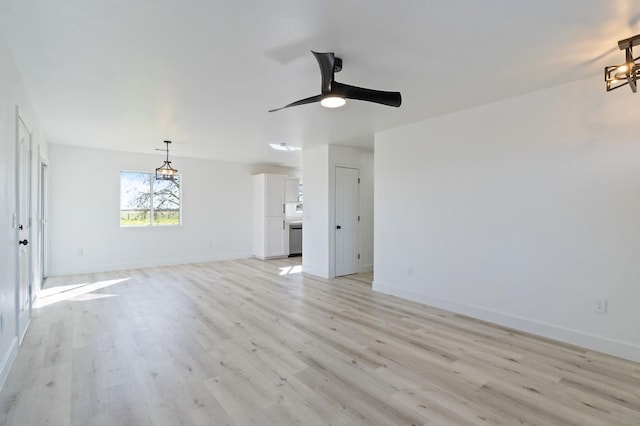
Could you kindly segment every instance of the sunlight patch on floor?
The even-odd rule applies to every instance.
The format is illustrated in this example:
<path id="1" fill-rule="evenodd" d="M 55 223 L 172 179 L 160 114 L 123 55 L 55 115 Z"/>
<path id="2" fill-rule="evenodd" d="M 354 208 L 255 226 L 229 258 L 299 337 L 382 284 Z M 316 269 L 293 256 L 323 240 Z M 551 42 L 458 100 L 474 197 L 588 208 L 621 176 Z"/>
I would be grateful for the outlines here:
<path id="1" fill-rule="evenodd" d="M 85 301 L 99 299 L 109 297 L 113 297 L 116 295 L 99 293 L 91 294 L 93 292 L 117 284 L 130 280 L 130 278 L 100 281 L 92 283 L 85 283 L 79 284 L 58 286 L 44 289 L 40 292 L 35 308 L 40 308 L 60 302 L 69 300 L 74 301 Z"/>
<path id="2" fill-rule="evenodd" d="M 279 268 L 280 270 L 279 276 L 285 275 L 294 274 L 298 274 L 302 272 L 302 265 L 294 265 L 296 266 L 283 267 Z"/>

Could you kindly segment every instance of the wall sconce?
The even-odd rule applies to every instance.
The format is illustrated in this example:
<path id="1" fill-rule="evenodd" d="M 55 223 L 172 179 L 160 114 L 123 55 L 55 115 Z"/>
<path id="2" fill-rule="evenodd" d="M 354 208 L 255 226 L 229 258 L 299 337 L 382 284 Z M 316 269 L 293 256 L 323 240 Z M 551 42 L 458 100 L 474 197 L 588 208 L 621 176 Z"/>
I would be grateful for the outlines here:
<path id="1" fill-rule="evenodd" d="M 171 167 L 171 163 L 169 160 L 169 145 L 172 141 L 163 141 L 166 145 L 166 159 L 161 167 L 155 168 L 155 180 L 174 180 L 178 170 Z"/>
<path id="2" fill-rule="evenodd" d="M 627 39 L 621 40 L 618 43 L 620 50 L 625 50 L 625 63 L 618 65 L 605 67 L 605 79 L 607 92 L 626 85 L 630 86 L 632 92 L 637 93 L 637 82 L 640 78 L 640 65 L 638 61 L 640 57 L 634 58 L 632 48 L 640 43 L 640 35 L 635 36 Z"/>

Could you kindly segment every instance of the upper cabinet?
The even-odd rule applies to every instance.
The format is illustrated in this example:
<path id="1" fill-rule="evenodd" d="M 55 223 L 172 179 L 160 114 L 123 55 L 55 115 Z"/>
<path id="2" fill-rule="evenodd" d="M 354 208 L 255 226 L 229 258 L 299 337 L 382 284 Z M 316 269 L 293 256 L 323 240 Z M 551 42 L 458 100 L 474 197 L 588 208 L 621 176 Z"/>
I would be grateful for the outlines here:
<path id="1" fill-rule="evenodd" d="M 278 175 L 270 175 L 266 174 L 264 177 L 265 183 L 264 187 L 265 195 L 265 216 L 279 216 L 285 214 L 285 207 L 284 209 L 285 198 L 284 189 L 285 177 Z"/>
<path id="2" fill-rule="evenodd" d="M 287 178 L 285 186 L 285 202 L 290 203 L 299 203 L 299 180 L 294 178 Z"/>

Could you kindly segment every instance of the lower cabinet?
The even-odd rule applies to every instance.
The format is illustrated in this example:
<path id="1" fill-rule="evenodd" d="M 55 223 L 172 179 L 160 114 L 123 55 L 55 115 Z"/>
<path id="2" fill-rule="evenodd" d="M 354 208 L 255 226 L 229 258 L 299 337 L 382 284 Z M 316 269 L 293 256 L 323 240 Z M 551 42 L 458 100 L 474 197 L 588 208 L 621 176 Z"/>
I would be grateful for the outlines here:
<path id="1" fill-rule="evenodd" d="M 286 256 L 285 249 L 285 220 L 279 217 L 267 217 L 265 220 L 265 258 L 278 257 Z"/>

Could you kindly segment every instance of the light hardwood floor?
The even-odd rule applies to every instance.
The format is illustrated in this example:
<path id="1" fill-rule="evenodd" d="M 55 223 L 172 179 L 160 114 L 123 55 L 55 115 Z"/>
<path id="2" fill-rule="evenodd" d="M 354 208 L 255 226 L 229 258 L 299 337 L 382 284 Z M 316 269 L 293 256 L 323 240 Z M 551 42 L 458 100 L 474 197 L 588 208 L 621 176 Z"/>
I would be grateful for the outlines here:
<path id="1" fill-rule="evenodd" d="M 640 364 L 547 340 L 371 291 L 371 273 L 329 280 L 299 274 L 300 258 L 268 261 L 250 259 L 153 268 L 50 279 L 15 364 L 0 395 L 0 425 L 249 425 L 470 424 L 640 425 Z"/>

